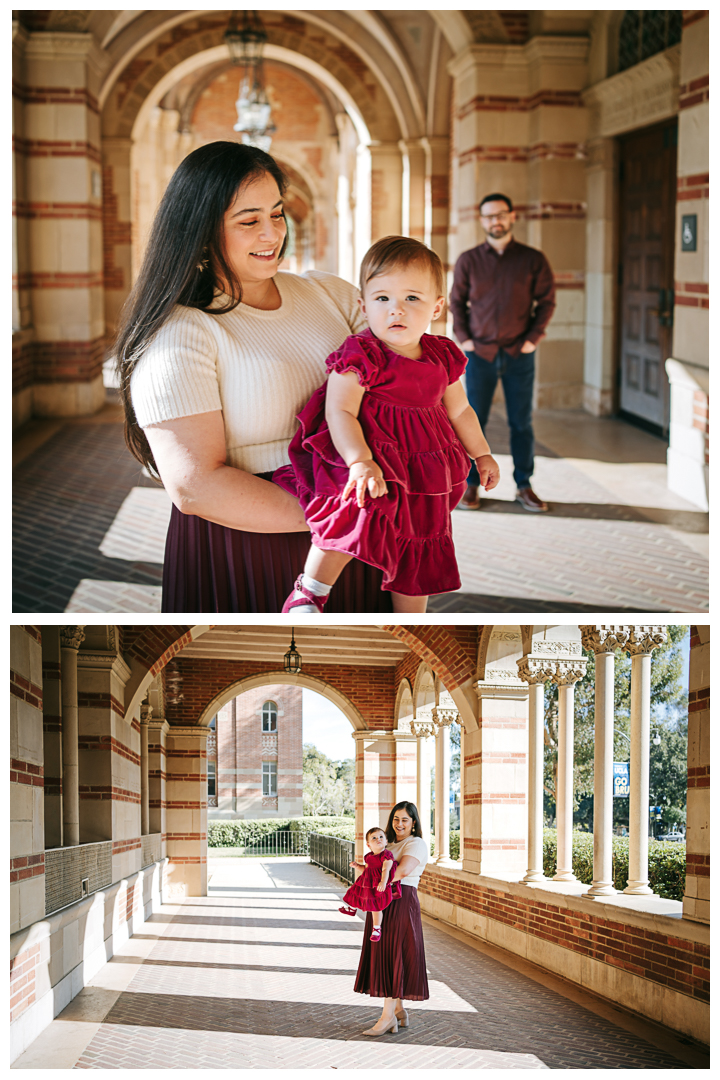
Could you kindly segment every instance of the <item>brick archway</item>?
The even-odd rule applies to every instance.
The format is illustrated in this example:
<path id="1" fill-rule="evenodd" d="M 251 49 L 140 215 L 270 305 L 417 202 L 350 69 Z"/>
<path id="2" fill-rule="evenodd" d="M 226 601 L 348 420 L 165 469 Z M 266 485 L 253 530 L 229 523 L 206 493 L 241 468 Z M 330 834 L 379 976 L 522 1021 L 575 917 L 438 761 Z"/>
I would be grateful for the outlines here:
<path id="1" fill-rule="evenodd" d="M 217 711 L 233 698 L 238 696 L 253 688 L 265 685 L 276 685 L 303 686 L 327 698 L 345 715 L 354 730 L 367 730 L 369 725 L 356 705 L 347 697 L 329 683 L 315 677 L 301 673 L 295 676 L 289 676 L 284 671 L 278 670 L 254 675 L 234 682 L 218 693 L 207 704 L 198 718 L 197 725 L 206 727 Z"/>

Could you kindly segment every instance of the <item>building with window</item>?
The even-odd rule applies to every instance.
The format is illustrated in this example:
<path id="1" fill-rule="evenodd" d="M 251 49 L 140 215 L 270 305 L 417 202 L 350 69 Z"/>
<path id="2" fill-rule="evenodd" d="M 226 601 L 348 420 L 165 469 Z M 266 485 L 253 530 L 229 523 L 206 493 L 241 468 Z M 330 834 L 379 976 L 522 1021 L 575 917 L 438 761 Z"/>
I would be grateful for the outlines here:
<path id="1" fill-rule="evenodd" d="M 208 740 L 208 819 L 213 820 L 240 818 L 287 817 L 302 816 L 302 688 L 284 685 L 266 685 L 247 692 L 227 702 L 212 720 Z"/>

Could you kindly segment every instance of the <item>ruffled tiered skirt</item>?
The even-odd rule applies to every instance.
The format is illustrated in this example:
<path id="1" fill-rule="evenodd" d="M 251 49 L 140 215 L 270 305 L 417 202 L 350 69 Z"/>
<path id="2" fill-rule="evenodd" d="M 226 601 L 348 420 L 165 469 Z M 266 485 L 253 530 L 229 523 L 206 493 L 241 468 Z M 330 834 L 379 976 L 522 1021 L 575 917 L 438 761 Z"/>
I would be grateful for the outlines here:
<path id="1" fill-rule="evenodd" d="M 300 426 L 289 447 L 291 464 L 275 472 L 274 481 L 300 499 L 315 545 L 322 549 L 342 551 L 383 571 L 382 589 L 409 595 L 427 595 L 455 590 L 461 586 L 452 538 L 451 513 L 464 492 L 470 461 L 451 425 L 443 405 L 421 408 L 395 404 L 370 391 L 365 394 L 359 418 L 366 439 L 387 483 L 388 493 L 377 500 L 367 497 L 363 508 L 359 508 L 354 497 L 343 501 L 341 496 L 350 472 L 334 446 L 324 416 L 325 386 L 315 393 L 299 416 Z"/>

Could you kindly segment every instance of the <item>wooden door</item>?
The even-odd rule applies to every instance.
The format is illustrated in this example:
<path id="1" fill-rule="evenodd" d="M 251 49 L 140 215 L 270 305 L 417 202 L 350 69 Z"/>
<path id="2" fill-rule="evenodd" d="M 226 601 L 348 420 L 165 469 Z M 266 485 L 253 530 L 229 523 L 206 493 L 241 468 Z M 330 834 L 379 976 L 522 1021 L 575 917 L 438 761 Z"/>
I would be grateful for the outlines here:
<path id="1" fill-rule="evenodd" d="M 620 410 L 667 432 L 669 420 L 669 386 L 664 362 L 672 353 L 677 119 L 624 136 L 620 141 L 620 368 Z"/>

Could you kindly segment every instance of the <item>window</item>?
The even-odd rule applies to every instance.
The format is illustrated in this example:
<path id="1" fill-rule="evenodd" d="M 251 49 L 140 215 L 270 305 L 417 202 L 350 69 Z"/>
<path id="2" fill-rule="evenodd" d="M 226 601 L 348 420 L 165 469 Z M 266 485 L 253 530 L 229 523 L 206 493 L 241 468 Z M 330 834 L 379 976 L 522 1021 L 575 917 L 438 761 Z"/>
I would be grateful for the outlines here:
<path id="1" fill-rule="evenodd" d="M 641 10 L 626 12 L 620 27 L 618 63 L 618 70 L 623 71 L 658 53 L 680 42 L 682 33 L 682 10 L 660 11 Z"/>
<path id="2" fill-rule="evenodd" d="M 210 730 L 215 731 L 216 731 L 216 726 L 217 716 L 214 716 L 211 721 L 209 725 Z"/>
<path id="3" fill-rule="evenodd" d="M 262 732 L 275 732 L 277 729 L 277 719 L 278 711 L 277 704 L 273 701 L 266 701 L 263 706 L 262 711 Z"/>
<path id="4" fill-rule="evenodd" d="M 208 761 L 207 765 L 208 773 L 208 796 L 216 796 L 216 766 L 215 762 Z"/>
<path id="5" fill-rule="evenodd" d="M 262 792 L 263 796 L 277 796 L 277 762 L 262 762 Z"/>

